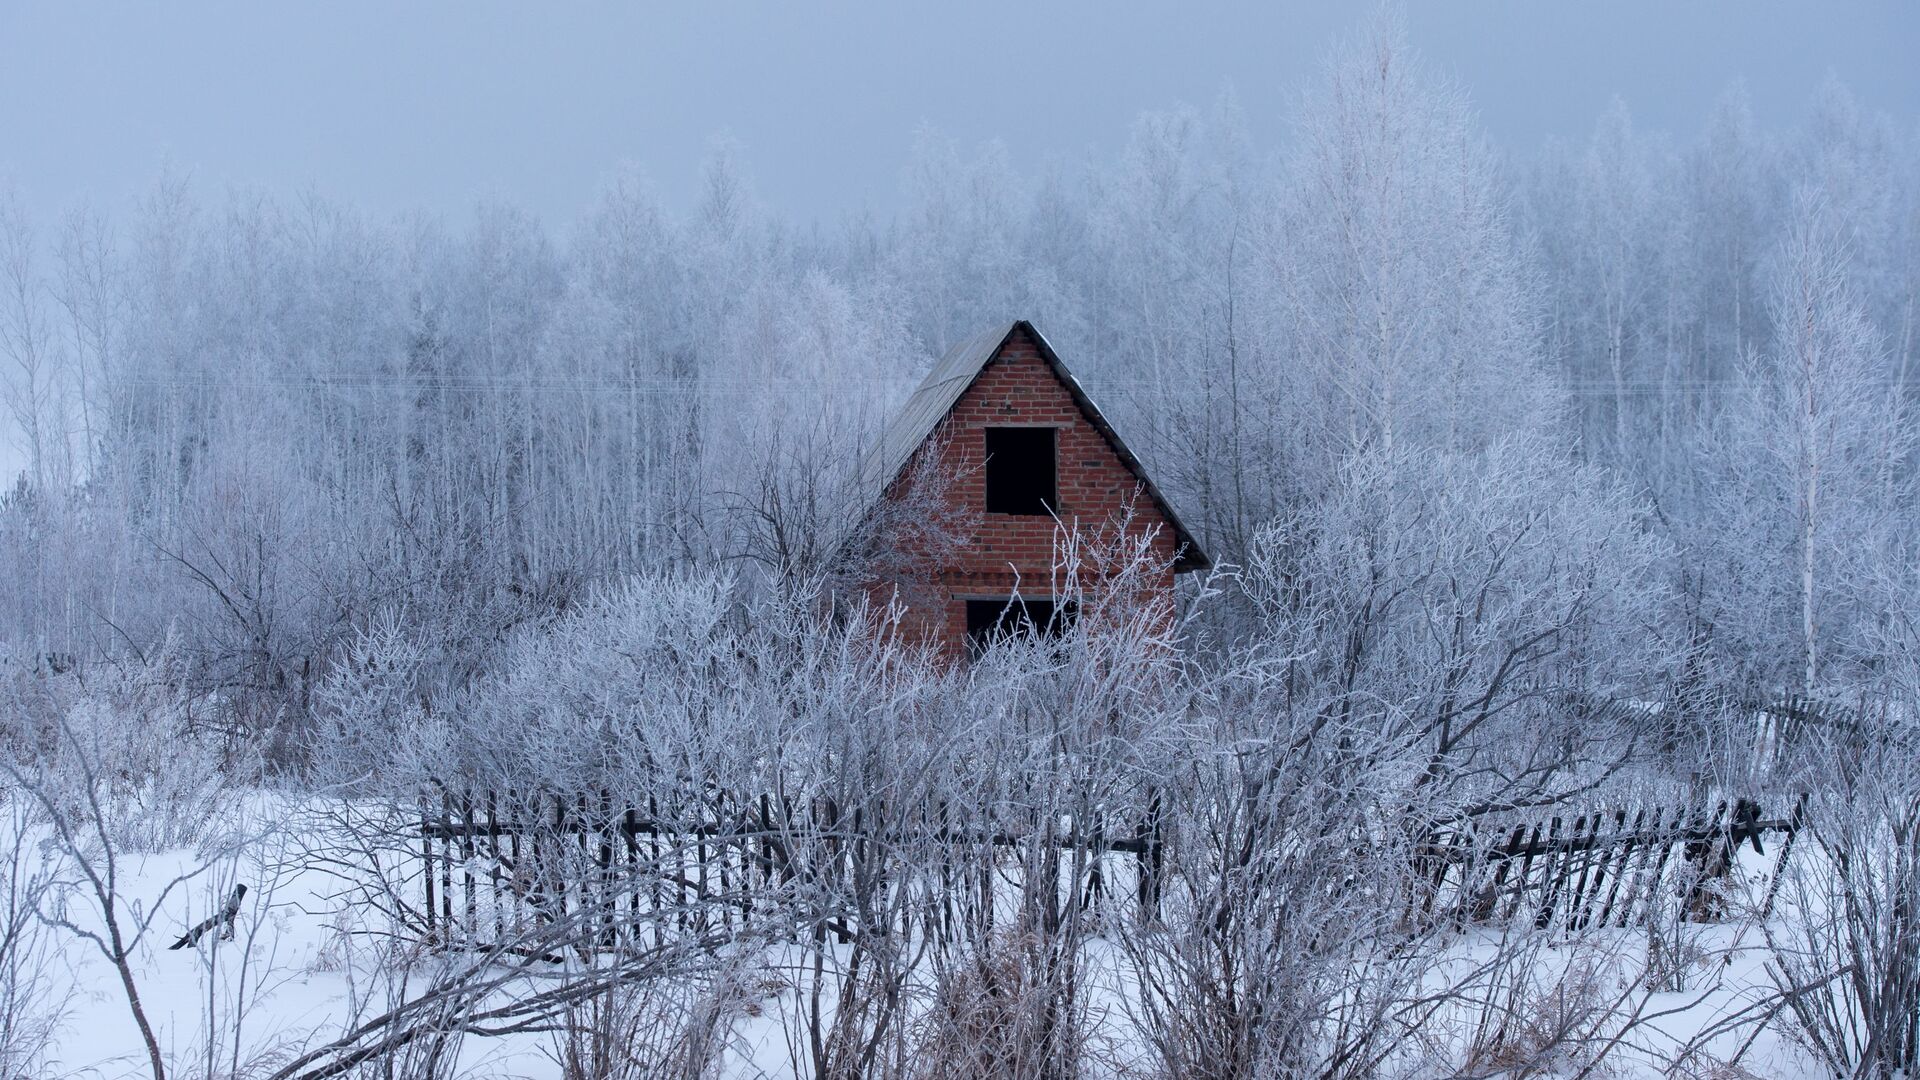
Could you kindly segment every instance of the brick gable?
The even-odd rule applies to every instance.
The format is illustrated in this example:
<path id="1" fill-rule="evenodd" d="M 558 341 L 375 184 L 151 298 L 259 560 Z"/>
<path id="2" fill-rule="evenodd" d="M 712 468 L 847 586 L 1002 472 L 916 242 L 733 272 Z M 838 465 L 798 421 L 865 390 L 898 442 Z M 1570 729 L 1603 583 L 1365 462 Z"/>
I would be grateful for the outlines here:
<path id="1" fill-rule="evenodd" d="M 929 568 L 937 586 L 910 610 L 909 631 L 938 641 L 954 657 L 965 655 L 967 626 L 966 601 L 1020 595 L 1032 600 L 1053 597 L 1056 545 L 1069 530 L 1083 537 L 1112 536 L 1123 519 L 1128 535 L 1143 536 L 1150 531 L 1157 570 L 1152 588 L 1170 606 L 1175 562 L 1182 530 L 1163 513 L 1158 498 L 1042 353 L 1045 346 L 1025 324 L 1016 324 L 916 452 L 940 454 L 939 473 L 959 477 L 942 497 L 970 511 L 965 539 L 938 567 Z M 1056 517 L 986 513 L 985 428 L 1002 426 L 1049 426 L 1055 428 Z M 1083 565 L 1083 576 L 1103 577 L 1102 567 Z"/>

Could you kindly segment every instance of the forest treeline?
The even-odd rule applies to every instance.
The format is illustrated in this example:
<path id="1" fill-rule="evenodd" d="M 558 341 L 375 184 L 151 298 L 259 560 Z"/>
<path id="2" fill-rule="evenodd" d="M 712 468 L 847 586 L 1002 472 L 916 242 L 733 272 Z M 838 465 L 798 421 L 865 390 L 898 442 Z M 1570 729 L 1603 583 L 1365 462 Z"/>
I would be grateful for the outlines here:
<path id="1" fill-rule="evenodd" d="M 1536 148 L 1495 147 L 1477 127 L 1469 98 L 1387 33 L 1355 40 L 1306 81 L 1282 144 L 1256 145 L 1232 101 L 1141 115 L 1117 158 L 1058 161 L 1024 171 L 996 144 L 970 150 L 927 130 L 913 137 L 900 213 L 799 227 L 762 209 L 737 148 L 716 142 L 694 207 L 672 213 L 639 171 L 617 172 L 584 218 L 557 229 L 508 204 L 484 203 L 469 216 L 378 219 L 323 196 L 238 190 L 209 198 L 188 178 L 165 175 L 139 203 L 37 222 L 0 200 L 0 381 L 28 466 L 0 503 L 0 641 L 20 676 L 168 654 L 200 702 L 199 722 L 249 734 L 306 731 L 322 685 L 367 633 L 399 630 L 423 655 L 420 694 L 469 685 L 519 627 L 561 615 L 599 585 L 637 574 L 724 567 L 763 583 L 829 574 L 859 505 L 859 455 L 937 355 L 982 325 L 1030 317 L 1080 375 L 1217 562 L 1246 570 L 1214 582 L 1201 636 L 1218 647 L 1252 631 L 1269 591 L 1438 595 L 1472 558 L 1501 595 L 1582 607 L 1579 654 L 1589 689 L 1621 698 L 1856 696 L 1915 635 L 1915 315 L 1920 296 L 1920 180 L 1912 119 L 1872 114 L 1833 80 L 1787 125 L 1764 127 L 1732 86 L 1689 141 L 1639 129 L 1618 102 L 1584 135 Z M 1442 635 L 1441 607 L 1422 600 L 1425 635 Z"/>

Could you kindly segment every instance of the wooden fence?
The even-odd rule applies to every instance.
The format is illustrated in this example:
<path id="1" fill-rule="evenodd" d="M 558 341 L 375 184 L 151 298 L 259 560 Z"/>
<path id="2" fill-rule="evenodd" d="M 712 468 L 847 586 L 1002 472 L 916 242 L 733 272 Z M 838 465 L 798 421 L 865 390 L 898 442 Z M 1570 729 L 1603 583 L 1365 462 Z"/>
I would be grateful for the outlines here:
<path id="1" fill-rule="evenodd" d="M 845 941 L 864 926 L 949 939 L 962 924 L 989 929 L 1010 898 L 1040 896 L 1046 918 L 1075 909 L 1109 913 L 1124 902 L 1151 917 L 1165 892 L 1169 838 L 1162 834 L 1158 796 L 1116 830 L 1097 818 L 1082 828 L 1032 819 L 1018 829 L 954 822 L 945 806 L 925 806 L 875 829 L 867 818 L 818 800 L 738 799 L 714 792 L 690 804 L 623 806 L 610 794 L 529 797 L 445 791 L 420 803 L 419 852 L 423 898 L 420 930 L 433 944 L 469 947 L 505 940 L 526 926 L 580 917 L 599 929 L 583 937 L 610 947 L 680 930 L 725 931 L 756 917 L 786 920 L 791 933 L 824 932 Z M 1656 807 L 1550 817 L 1505 829 L 1493 841 L 1462 828 L 1439 830 L 1416 852 L 1406 915 L 1411 924 L 1531 920 L 1539 927 L 1571 930 L 1643 924 L 1671 904 L 1698 921 L 1723 918 L 1743 847 L 1770 858 L 1761 909 L 1771 907 L 1804 810 L 1805 796 L 1783 816 L 1765 817 L 1757 803 L 1741 798 L 1694 810 Z"/>
<path id="2" fill-rule="evenodd" d="M 1759 803 L 1749 799 L 1722 800 L 1709 809 L 1647 807 L 1551 818 L 1513 826 L 1497 843 L 1481 850 L 1472 834 L 1459 829 L 1436 838 L 1419 855 L 1427 885 L 1418 895 L 1421 917 L 1447 916 L 1474 922 L 1531 917 L 1537 926 L 1576 930 L 1592 927 L 1642 925 L 1660 913 L 1660 904 L 1677 904 L 1683 916 L 1704 922 L 1724 918 L 1743 847 L 1766 859 L 1766 843 L 1776 843 L 1759 901 L 1762 917 L 1770 911 L 1804 814 L 1806 796 L 1802 795 L 1784 816 L 1765 817 Z"/>
<path id="3" fill-rule="evenodd" d="M 726 930 L 783 905 L 788 917 L 846 941 L 865 923 L 948 937 L 962 920 L 990 928 L 1008 893 L 1036 874 L 1050 878 L 1045 912 L 1058 919 L 1067 908 L 1104 909 L 1122 900 L 1153 907 L 1164 853 L 1151 815 L 1113 835 L 1098 816 L 1082 830 L 1032 819 L 1020 830 L 955 824 L 945 806 L 923 806 L 882 830 L 870 828 L 865 811 L 843 812 L 828 801 L 709 795 L 699 800 L 625 807 L 610 794 L 530 797 L 445 791 L 420 801 L 419 853 L 423 896 L 419 929 L 435 944 L 475 947 L 502 940 L 527 925 L 580 916 L 600 925 L 596 939 L 611 947 L 651 931 L 656 939 L 675 930 Z M 1039 864 L 1008 873 L 1003 865 L 1015 853 L 1045 853 Z"/>
<path id="4" fill-rule="evenodd" d="M 1751 711 L 1758 721 L 1755 732 L 1757 761 L 1764 766 L 1772 766 L 1809 745 L 1815 737 L 1835 737 L 1845 740 L 1858 738 L 1865 731 L 1877 729 L 1876 717 L 1864 702 L 1854 708 L 1797 696 L 1750 706 Z"/>

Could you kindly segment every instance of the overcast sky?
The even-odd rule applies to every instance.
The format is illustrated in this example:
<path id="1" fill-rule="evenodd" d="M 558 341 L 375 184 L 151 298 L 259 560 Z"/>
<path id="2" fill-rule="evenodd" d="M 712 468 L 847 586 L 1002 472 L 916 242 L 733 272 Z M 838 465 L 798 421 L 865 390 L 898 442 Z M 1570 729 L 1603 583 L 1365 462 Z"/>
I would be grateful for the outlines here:
<path id="1" fill-rule="evenodd" d="M 688 206 L 706 140 L 723 130 L 739 140 L 763 201 L 800 223 L 866 207 L 890 213 L 913 131 L 922 121 L 967 143 L 1001 137 L 1018 165 L 1115 152 L 1141 109 L 1212 102 L 1224 84 L 1235 88 L 1256 138 L 1270 145 L 1283 135 L 1285 106 L 1334 38 L 1358 24 L 1366 5 L 1327 2 L 1165 3 L 685 3 L 672 5 L 176 3 L 104 6 L 0 0 L 0 165 L 37 218 L 82 198 L 116 210 L 171 164 L 213 194 L 232 184 L 282 191 L 308 187 L 383 214 L 416 207 L 461 214 L 479 198 L 506 198 L 564 226 L 621 162 L 643 165 L 675 208 Z M 1640 124 L 1690 136 L 1723 86 L 1744 75 L 1762 125 L 1794 121 L 1826 72 L 1837 72 L 1866 104 L 1911 124 L 1920 113 L 1920 5 L 1910 0 L 1838 0 L 1824 3 L 1432 0 L 1407 6 L 1414 45 L 1471 91 L 1487 127 L 1503 145 L 1529 151 L 1550 134 L 1583 137 L 1612 95 L 1624 96 Z"/>

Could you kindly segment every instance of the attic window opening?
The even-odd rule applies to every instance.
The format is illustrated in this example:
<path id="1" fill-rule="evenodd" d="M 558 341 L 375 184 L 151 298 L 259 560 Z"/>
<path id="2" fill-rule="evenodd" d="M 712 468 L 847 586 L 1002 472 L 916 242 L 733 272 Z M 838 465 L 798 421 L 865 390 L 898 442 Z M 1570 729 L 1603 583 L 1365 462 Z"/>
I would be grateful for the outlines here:
<path id="1" fill-rule="evenodd" d="M 966 600 L 968 652 L 977 659 L 993 642 L 1005 640 L 1057 639 L 1070 630 L 1077 618 L 1077 605 L 1072 601 L 1057 603 L 1052 600 L 1000 598 Z"/>
<path id="2" fill-rule="evenodd" d="M 1049 515 L 1057 501 L 1056 476 L 1056 430 L 1051 427 L 989 427 L 984 429 L 986 462 L 985 467 L 986 512 L 1020 515 Z"/>

